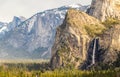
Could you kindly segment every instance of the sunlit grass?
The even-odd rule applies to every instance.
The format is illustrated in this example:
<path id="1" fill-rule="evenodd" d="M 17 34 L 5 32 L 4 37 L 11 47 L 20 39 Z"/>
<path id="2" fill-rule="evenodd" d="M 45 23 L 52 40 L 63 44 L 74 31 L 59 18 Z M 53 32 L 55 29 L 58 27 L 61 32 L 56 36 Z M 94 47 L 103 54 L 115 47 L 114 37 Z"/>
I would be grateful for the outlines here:
<path id="1" fill-rule="evenodd" d="M 0 77 L 120 77 L 120 70 L 119 68 L 111 70 L 102 70 L 96 71 L 88 70 L 90 71 L 86 70 L 80 70 L 63 68 L 59 69 L 50 69 L 49 63 L 48 60 L 43 61 L 39 60 L 18 60 L 20 61 L 12 60 L 8 60 L 4 61 L 1 61 L 0 70 Z M 28 62 L 23 62 L 26 61 Z"/>
<path id="2" fill-rule="evenodd" d="M 19 64 L 9 64 L 1 65 L 0 68 L 0 77 L 120 77 L 120 71 L 119 69 L 115 70 L 109 70 L 93 71 L 79 70 L 73 69 L 54 69 L 56 70 L 47 69 L 48 65 L 47 67 L 44 63 L 43 65 L 39 64 L 33 64 L 35 63 L 31 64 L 23 64 L 17 63 Z"/>

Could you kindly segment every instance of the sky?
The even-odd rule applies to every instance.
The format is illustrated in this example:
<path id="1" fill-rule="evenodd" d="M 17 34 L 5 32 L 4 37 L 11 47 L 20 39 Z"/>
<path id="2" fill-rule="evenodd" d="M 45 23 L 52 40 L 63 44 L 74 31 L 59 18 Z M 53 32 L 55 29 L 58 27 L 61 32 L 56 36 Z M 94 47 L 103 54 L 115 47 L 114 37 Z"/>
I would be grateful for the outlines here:
<path id="1" fill-rule="evenodd" d="M 8 22 L 12 21 L 12 20 L 14 16 L 19 16 L 17 17 L 22 16 L 28 18 L 35 14 L 39 12 L 41 12 L 45 10 L 55 8 L 66 5 L 75 4 L 79 4 L 77 3 L 84 5 L 89 5 L 91 2 L 91 0 L 0 0 L 0 21 L 3 22 Z"/>

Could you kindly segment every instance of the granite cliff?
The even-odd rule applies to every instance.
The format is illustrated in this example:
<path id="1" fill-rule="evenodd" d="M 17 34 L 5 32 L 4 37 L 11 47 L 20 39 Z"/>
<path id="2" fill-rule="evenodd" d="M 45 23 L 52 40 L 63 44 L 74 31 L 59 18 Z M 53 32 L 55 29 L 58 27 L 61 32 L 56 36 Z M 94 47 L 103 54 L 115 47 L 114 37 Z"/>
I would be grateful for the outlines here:
<path id="1" fill-rule="evenodd" d="M 65 67 L 71 67 L 75 66 L 75 68 L 78 68 L 87 58 L 88 53 L 87 51 L 89 47 L 89 44 L 92 39 L 92 37 L 96 37 L 94 36 L 101 34 L 105 29 L 104 25 L 103 25 L 95 18 L 86 14 L 86 13 L 71 9 L 67 12 L 66 17 L 63 23 L 60 27 L 57 28 L 57 31 L 54 45 L 52 49 L 52 55 L 51 64 L 53 68 L 58 68 L 62 66 Z"/>
<path id="2" fill-rule="evenodd" d="M 106 21 L 105 20 L 112 17 L 113 18 L 120 18 L 120 0 L 92 0 L 91 6 L 90 7 L 87 12 L 88 14 L 93 16 L 102 21 Z"/>
<path id="3" fill-rule="evenodd" d="M 93 66 L 102 67 L 107 67 L 108 65 L 108 68 L 112 66 L 116 67 L 116 62 L 118 67 L 119 66 L 120 66 L 119 62 L 120 48 L 119 44 L 120 44 L 120 22 L 119 18 L 120 16 L 119 12 L 120 12 L 119 4 L 119 0 L 93 0 L 92 3 L 91 7 L 88 9 L 87 13 L 81 12 L 77 10 L 72 9 L 68 10 L 64 21 L 62 25 L 57 28 L 57 30 L 54 44 L 52 48 L 52 52 L 51 65 L 52 68 L 60 68 L 62 67 L 73 68 L 71 67 L 83 69 L 88 69 Z"/>

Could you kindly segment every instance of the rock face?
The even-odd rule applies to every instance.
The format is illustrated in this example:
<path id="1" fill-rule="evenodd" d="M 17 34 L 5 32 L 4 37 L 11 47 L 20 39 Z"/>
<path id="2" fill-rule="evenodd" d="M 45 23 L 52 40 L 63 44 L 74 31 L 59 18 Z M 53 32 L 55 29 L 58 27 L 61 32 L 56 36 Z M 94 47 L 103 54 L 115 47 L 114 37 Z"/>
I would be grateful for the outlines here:
<path id="1" fill-rule="evenodd" d="M 51 64 L 52 68 L 69 67 L 73 67 L 77 68 L 82 65 L 87 58 L 88 52 L 87 54 L 88 47 L 89 49 L 89 44 L 92 38 L 92 35 L 96 35 L 102 33 L 102 31 L 103 31 L 105 27 L 101 24 L 100 24 L 99 20 L 95 19 L 95 18 L 88 15 L 86 13 L 71 9 L 67 12 L 66 17 L 63 23 L 60 27 L 57 28 L 56 39 L 55 37 L 55 42 L 52 48 L 52 53 Z M 94 30 L 93 32 L 89 32 L 88 30 Z"/>
<path id="2" fill-rule="evenodd" d="M 26 20 L 25 19 L 24 17 L 16 17 L 15 15 L 13 19 L 10 23 L 6 23 L 0 22 L 0 39 L 2 39 L 6 34 L 8 32 L 14 29 L 15 28 L 19 25 L 21 24 L 19 23 L 21 23 Z"/>
<path id="3" fill-rule="evenodd" d="M 87 53 L 88 53 L 87 58 L 82 67 L 82 69 L 87 69 L 95 65 L 99 66 L 99 67 L 101 67 L 105 65 L 106 67 L 108 67 L 106 66 L 111 67 L 111 65 L 115 67 L 114 64 L 114 62 L 119 62 L 118 60 L 120 53 L 120 45 L 119 47 L 120 41 L 120 24 L 114 24 L 112 28 L 108 29 L 102 34 L 93 38 L 92 37 L 92 41 L 90 41 L 89 47 Z M 101 66 L 98 65 L 101 64 L 103 65 Z M 117 66 L 120 65 L 119 63 Z M 93 52 L 94 50 L 94 54 Z"/>
<path id="4" fill-rule="evenodd" d="M 93 16 L 102 21 L 104 21 L 109 18 L 120 18 L 120 0 L 92 0 L 92 2 L 91 6 L 88 10 L 87 12 L 88 14 Z"/>
<path id="5" fill-rule="evenodd" d="M 101 58 L 105 63 L 108 62 L 110 63 L 115 61 L 116 60 L 118 56 L 117 56 L 120 52 L 119 53 L 120 49 L 119 44 L 120 44 L 119 39 L 119 31 L 120 33 L 119 28 L 120 28 L 119 25 L 120 25 L 118 22 L 117 26 L 116 24 L 109 24 L 105 21 L 111 18 L 113 19 L 117 19 L 117 21 L 120 20 L 120 0 L 92 0 L 91 6 L 90 7 L 87 11 L 88 14 L 95 17 L 101 21 L 103 22 L 104 20 L 109 26 L 112 25 L 112 26 L 113 27 L 108 30 L 103 33 L 105 34 L 102 34 L 102 37 L 101 35 L 99 40 L 100 44 L 99 51 L 101 51 L 101 53 L 104 53 L 104 57 L 103 55 Z M 109 21 L 110 23 L 113 21 Z"/>
<path id="6" fill-rule="evenodd" d="M 103 62 L 106 63 L 112 63 L 117 60 L 118 56 L 120 53 L 120 44 L 119 46 L 120 42 L 120 24 L 117 24 L 113 26 L 114 27 L 108 30 L 103 34 L 100 36 L 100 46 L 102 50 L 102 52 L 104 52 L 103 58 Z"/>
<path id="7" fill-rule="evenodd" d="M 113 65 L 114 65 L 114 63 L 118 61 L 119 63 L 120 47 L 120 22 L 117 18 L 117 20 L 115 19 L 107 20 L 102 24 L 101 24 L 102 22 L 95 18 L 86 14 L 86 13 L 71 9 L 67 12 L 66 17 L 62 25 L 59 27 L 57 29 L 54 45 L 53 44 L 52 50 L 51 67 L 54 68 L 59 68 L 63 67 L 72 68 L 72 67 L 84 69 L 88 69 L 88 68 L 96 65 L 102 67 L 107 64 L 108 66 Z M 120 64 L 117 64 L 117 66 L 119 65 L 120 67 Z"/>

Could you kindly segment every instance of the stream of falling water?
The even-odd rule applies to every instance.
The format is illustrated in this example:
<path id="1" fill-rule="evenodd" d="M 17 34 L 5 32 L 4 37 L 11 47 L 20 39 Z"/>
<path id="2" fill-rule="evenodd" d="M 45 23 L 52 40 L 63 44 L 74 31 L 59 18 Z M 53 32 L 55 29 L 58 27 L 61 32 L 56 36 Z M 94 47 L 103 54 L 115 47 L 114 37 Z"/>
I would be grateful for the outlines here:
<path id="1" fill-rule="evenodd" d="M 96 64 L 95 63 L 95 57 L 96 45 L 96 38 L 95 38 L 93 50 L 92 59 L 92 65 Z"/>

